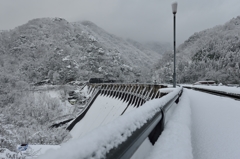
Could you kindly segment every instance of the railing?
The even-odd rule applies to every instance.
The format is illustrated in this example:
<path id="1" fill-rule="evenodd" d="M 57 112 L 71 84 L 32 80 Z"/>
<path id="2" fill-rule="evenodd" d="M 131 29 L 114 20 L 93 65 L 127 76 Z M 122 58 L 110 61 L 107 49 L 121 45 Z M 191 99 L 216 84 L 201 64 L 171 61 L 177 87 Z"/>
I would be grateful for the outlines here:
<path id="1" fill-rule="evenodd" d="M 164 105 L 163 105 L 159 111 L 155 113 L 155 115 L 150 119 L 141 127 L 133 132 L 131 136 L 127 138 L 127 140 L 122 143 L 117 147 L 110 150 L 110 152 L 106 154 L 106 159 L 127 159 L 131 157 L 142 143 L 148 136 L 150 140 L 153 145 L 158 138 L 161 134 L 161 133 L 164 129 L 164 115 L 170 108 L 175 101 L 177 104 L 182 93 L 183 89 L 181 87 L 181 90 Z M 158 133 L 153 133 L 156 132 Z"/>
<path id="2" fill-rule="evenodd" d="M 78 158 L 95 159 L 99 158 L 116 159 L 127 159 L 131 157 L 146 138 L 149 138 L 152 144 L 154 144 L 164 128 L 164 117 L 173 104 L 174 102 L 178 102 L 183 90 L 182 88 L 178 87 L 171 92 L 159 99 L 153 100 L 148 102 L 143 106 L 118 118 L 112 122 L 107 125 L 100 127 L 83 138 L 76 139 L 73 141 L 66 143 L 59 149 L 53 152 L 45 154 L 42 158 L 49 158 L 56 159 L 60 157 L 63 158 L 75 159 L 77 155 Z"/>
<path id="3" fill-rule="evenodd" d="M 102 83 L 100 84 L 88 84 L 88 89 L 89 93 L 94 92 L 91 97 L 91 98 L 85 107 L 77 117 L 71 122 L 67 128 L 67 130 L 71 131 L 74 126 L 82 119 L 90 108 L 92 104 L 95 100 L 99 94 L 109 95 L 110 96 L 123 99 L 128 102 L 128 106 L 126 108 L 120 115 L 124 114 L 129 105 L 132 104 L 138 107 L 140 106 L 148 100 L 155 98 L 159 98 L 162 96 L 161 95 L 158 90 L 161 88 L 166 88 L 166 86 L 165 85 L 161 85 L 141 84 L 135 84 L 131 83 L 131 84 L 110 83 Z M 121 94 L 119 93 L 123 94 L 125 95 L 119 95 Z"/>
<path id="4" fill-rule="evenodd" d="M 193 87 L 188 86 L 184 86 L 182 87 L 186 88 L 199 91 L 211 94 L 220 96 L 229 97 L 235 99 L 240 100 L 240 94 L 229 93 L 227 92 L 221 91 L 210 89 L 205 88 Z"/>

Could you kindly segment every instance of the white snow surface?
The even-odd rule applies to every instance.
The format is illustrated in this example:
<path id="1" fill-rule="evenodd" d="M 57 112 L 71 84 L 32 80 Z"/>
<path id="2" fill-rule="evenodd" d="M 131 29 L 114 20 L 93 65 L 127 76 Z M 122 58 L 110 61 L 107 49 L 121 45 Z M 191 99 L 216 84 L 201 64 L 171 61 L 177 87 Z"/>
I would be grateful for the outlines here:
<path id="1" fill-rule="evenodd" d="M 173 107 L 176 107 L 173 113 L 170 118 L 165 125 L 164 131 L 162 133 L 158 140 L 153 147 L 153 148 L 149 154 L 149 157 L 146 159 L 154 159 L 158 158 L 161 159 L 192 159 L 193 157 L 192 153 L 191 136 L 191 113 L 190 102 L 188 97 L 188 93 L 184 91 L 182 96 L 178 104 Z"/>
<path id="2" fill-rule="evenodd" d="M 13 156 L 15 155 L 19 157 L 22 156 L 20 157 L 25 157 L 26 159 L 30 159 L 35 158 L 41 155 L 42 155 L 48 151 L 52 151 L 51 150 L 60 148 L 60 145 L 28 145 L 28 149 L 26 151 L 22 151 L 21 153 L 19 152 L 17 153 L 9 151 L 11 150 L 5 149 L 6 150 L 2 153 L 0 153 L 0 159 L 8 159 L 7 155 L 8 156 L 12 156 L 10 157 L 14 158 Z M 18 144 L 17 149 L 19 146 Z"/>
<path id="3" fill-rule="evenodd" d="M 240 159 L 240 153 L 239 149 L 240 145 L 240 123 L 239 125 L 240 117 L 240 102 L 233 99 L 212 95 L 192 90 L 185 89 L 179 103 L 173 113 L 169 120 L 165 125 L 165 129 L 153 148 L 148 159 L 156 159 L 160 158 L 167 159 L 192 159 L 190 158 L 199 159 Z M 202 86 L 206 88 L 210 86 Z"/>
<path id="4" fill-rule="evenodd" d="M 72 137 L 72 140 L 74 140 L 87 134 L 97 127 L 105 125 L 110 122 L 119 117 L 126 107 L 127 107 L 128 103 L 122 101 L 115 98 L 110 97 L 102 95 L 99 95 L 96 99 L 92 105 L 89 110 L 81 121 L 77 123 L 71 131 L 70 133 Z"/>
<path id="5" fill-rule="evenodd" d="M 50 98 L 55 99 L 58 103 L 59 101 L 59 107 L 61 107 L 62 113 L 63 114 L 72 114 L 72 113 L 74 109 L 74 107 L 66 100 L 60 100 L 61 98 L 61 94 L 64 94 L 63 90 L 51 89 L 53 90 L 43 90 L 45 89 L 37 91 L 34 92 L 34 96 L 35 100 L 44 100 L 44 96 L 46 96 Z"/>
<path id="6" fill-rule="evenodd" d="M 175 89 L 173 88 L 163 88 L 159 89 L 159 92 L 164 93 L 168 93 L 173 91 Z"/>
<path id="7" fill-rule="evenodd" d="M 112 148 L 117 146 L 128 138 L 132 133 L 134 131 L 139 128 L 150 118 L 158 111 L 160 111 L 161 106 L 162 106 L 179 92 L 181 88 L 176 88 L 174 91 L 163 97 L 159 99 L 152 100 L 145 103 L 145 104 L 134 111 L 131 111 L 117 118 L 111 122 L 106 125 L 99 127 L 88 133 L 84 137 L 76 138 L 62 145 L 58 150 L 54 150 L 50 151 L 43 155 L 38 158 L 43 159 L 50 158 L 53 159 L 64 159 L 68 158 L 69 159 L 88 158 L 95 159 L 100 158 L 104 158 L 105 154 Z"/>
<path id="8" fill-rule="evenodd" d="M 222 86 L 212 86 L 208 85 L 210 86 L 206 85 L 192 85 L 192 87 L 201 88 L 213 90 L 226 92 L 228 93 L 239 94 L 240 96 L 240 87 L 236 87 Z M 191 86 L 190 84 L 189 86 Z"/>
<path id="9" fill-rule="evenodd" d="M 7 149 L 0 149 L 2 152 L 0 154 L 0 159 L 5 159 L 8 157 L 6 156 L 11 156 L 16 155 L 16 153 L 11 151 Z"/>
<path id="10" fill-rule="evenodd" d="M 37 156 L 44 154 L 48 151 L 55 150 L 55 149 L 59 149 L 60 147 L 60 145 L 29 145 L 33 151 L 34 152 L 38 152 L 34 155 Z"/>
<path id="11" fill-rule="evenodd" d="M 239 152 L 240 144 L 240 123 L 239 125 L 240 117 L 240 101 L 228 98 L 211 95 L 192 90 L 188 90 L 184 89 L 184 92 L 187 92 L 188 96 L 189 96 L 192 113 L 192 131 L 191 135 L 192 137 L 192 141 L 193 153 L 194 159 L 240 159 L 240 150 Z"/>

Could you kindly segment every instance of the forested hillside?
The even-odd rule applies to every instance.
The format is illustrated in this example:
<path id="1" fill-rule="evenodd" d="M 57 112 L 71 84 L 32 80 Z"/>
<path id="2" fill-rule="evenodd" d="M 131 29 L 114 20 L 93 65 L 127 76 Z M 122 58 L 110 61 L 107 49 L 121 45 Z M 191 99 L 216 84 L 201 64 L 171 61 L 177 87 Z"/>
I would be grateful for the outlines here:
<path id="1" fill-rule="evenodd" d="M 238 18 L 234 18 L 228 22 L 226 24 L 202 31 L 194 34 L 187 40 L 177 48 L 177 83 L 191 83 L 199 80 L 210 79 L 215 80 L 220 83 L 226 83 L 224 84 L 232 83 L 239 84 L 240 80 L 240 20 L 240 16 L 236 17 Z M 164 54 L 158 66 L 156 73 L 156 78 L 163 82 L 172 82 L 173 64 L 173 52 L 168 52 Z"/>
<path id="2" fill-rule="evenodd" d="M 17 27 L 12 30 L 0 32 L 0 124 L 0 146 L 15 151 L 16 144 L 26 143 L 37 144 L 60 144 L 67 132 L 63 129 L 49 129 L 52 120 L 56 118 L 73 112 L 74 106 L 67 106 L 66 94 L 68 86 L 63 85 L 69 82 L 77 80 L 82 81 L 86 81 L 93 77 L 101 77 L 107 79 L 113 79 L 122 82 L 143 82 L 152 81 L 151 76 L 153 72 L 153 64 L 157 62 L 160 57 L 158 53 L 143 47 L 139 43 L 137 47 L 125 40 L 108 33 L 91 22 L 87 21 L 81 22 L 70 23 L 63 19 L 59 18 L 43 18 L 31 20 L 25 24 Z M 56 92 L 60 92 L 60 97 L 53 97 L 49 96 L 48 90 L 40 91 L 32 86 L 46 78 L 50 84 L 57 85 L 53 87 Z M 70 109 L 66 113 L 65 109 Z"/>
<path id="3" fill-rule="evenodd" d="M 1 45 L 0 52 L 1 59 L 0 63 L 4 72 L 13 75 L 17 75 L 19 80 L 25 81 L 30 83 L 39 81 L 45 78 L 50 78 L 55 84 L 63 84 L 72 80 L 87 80 L 93 76 L 98 77 L 113 78 L 117 78 L 118 80 L 130 82 L 137 79 L 141 81 L 147 81 L 146 75 L 151 73 L 152 64 L 159 58 L 157 53 L 149 49 L 146 53 L 124 40 L 106 32 L 92 23 L 86 21 L 84 22 L 70 23 L 63 19 L 59 18 L 43 18 L 29 21 L 29 22 L 10 31 L 3 31 L 0 35 L 0 41 Z"/>

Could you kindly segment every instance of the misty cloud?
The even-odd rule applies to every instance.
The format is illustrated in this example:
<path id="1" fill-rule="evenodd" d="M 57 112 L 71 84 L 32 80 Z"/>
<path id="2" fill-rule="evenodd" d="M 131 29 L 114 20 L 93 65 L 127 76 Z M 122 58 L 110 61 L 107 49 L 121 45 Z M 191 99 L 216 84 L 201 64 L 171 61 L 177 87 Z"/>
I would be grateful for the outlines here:
<path id="1" fill-rule="evenodd" d="M 140 41 L 166 41 L 171 42 L 173 37 L 173 17 L 171 9 L 171 4 L 175 1 L 161 0 L 67 0 L 43 0 L 39 1 L 35 0 L 20 0 L 16 1 L 0 0 L 0 30 L 10 29 L 23 24 L 32 19 L 44 17 L 61 17 L 71 22 L 84 20 L 88 20 L 93 22 L 107 31 L 121 37 L 134 39 Z M 196 32 L 222 24 L 239 15 L 240 5 L 239 0 L 203 0 L 199 1 L 187 0 L 178 0 L 177 25 L 177 45 L 185 41 L 189 36 Z"/>

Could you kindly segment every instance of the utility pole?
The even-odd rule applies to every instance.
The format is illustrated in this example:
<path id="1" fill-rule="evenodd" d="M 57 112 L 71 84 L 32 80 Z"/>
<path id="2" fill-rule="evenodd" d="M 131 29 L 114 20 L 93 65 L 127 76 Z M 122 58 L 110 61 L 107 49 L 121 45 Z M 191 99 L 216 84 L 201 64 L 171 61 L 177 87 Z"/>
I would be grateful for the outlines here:
<path id="1" fill-rule="evenodd" d="M 176 20 L 177 6 L 177 2 L 176 2 L 172 4 L 173 21 L 174 24 L 173 29 L 174 34 L 173 39 L 174 39 L 173 43 L 174 51 L 174 66 L 173 81 L 173 87 L 176 88 Z"/>

